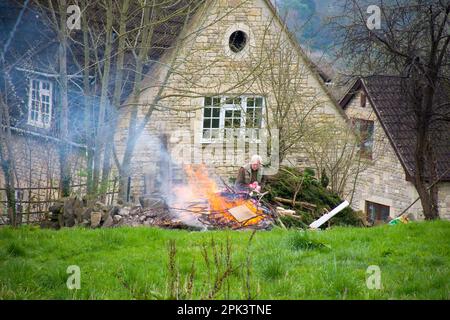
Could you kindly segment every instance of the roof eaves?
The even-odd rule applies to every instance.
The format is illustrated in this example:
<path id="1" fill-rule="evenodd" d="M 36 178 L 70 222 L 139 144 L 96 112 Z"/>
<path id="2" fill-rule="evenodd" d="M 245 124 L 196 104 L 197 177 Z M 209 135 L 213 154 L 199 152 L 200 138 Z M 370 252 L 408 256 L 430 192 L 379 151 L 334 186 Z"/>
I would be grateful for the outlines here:
<path id="1" fill-rule="evenodd" d="M 54 137 L 42 134 L 28 130 L 23 129 L 12 126 L 8 127 L 13 131 L 17 133 L 20 133 L 43 139 L 54 142 L 59 143 L 61 142 L 61 139 Z M 78 148 L 83 149 L 87 149 L 89 148 L 85 145 L 69 141 L 67 143 L 72 146 Z M 2 129 L 3 129 L 7 128 L 3 124 Z"/>

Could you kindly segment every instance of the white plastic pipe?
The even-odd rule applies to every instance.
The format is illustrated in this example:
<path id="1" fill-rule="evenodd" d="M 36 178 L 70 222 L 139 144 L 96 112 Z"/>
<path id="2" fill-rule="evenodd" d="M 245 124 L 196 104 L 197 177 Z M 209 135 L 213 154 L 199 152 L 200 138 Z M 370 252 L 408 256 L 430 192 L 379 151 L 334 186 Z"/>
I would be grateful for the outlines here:
<path id="1" fill-rule="evenodd" d="M 315 229 L 319 228 L 322 224 L 326 222 L 330 219 L 349 205 L 349 202 L 346 200 L 343 202 L 331 211 L 330 212 L 325 214 L 321 217 L 315 221 L 310 224 L 309 227 Z"/>

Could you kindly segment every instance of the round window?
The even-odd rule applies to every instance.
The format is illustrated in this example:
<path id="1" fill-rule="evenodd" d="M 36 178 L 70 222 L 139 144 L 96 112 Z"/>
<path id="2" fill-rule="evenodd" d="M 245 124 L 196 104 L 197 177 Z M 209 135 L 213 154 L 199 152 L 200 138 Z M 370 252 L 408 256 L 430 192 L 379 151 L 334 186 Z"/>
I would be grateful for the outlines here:
<path id="1" fill-rule="evenodd" d="M 236 53 L 239 52 L 243 50 L 247 42 L 247 34 L 244 32 L 239 30 L 234 32 L 230 35 L 229 42 L 229 46 L 232 51 Z"/>

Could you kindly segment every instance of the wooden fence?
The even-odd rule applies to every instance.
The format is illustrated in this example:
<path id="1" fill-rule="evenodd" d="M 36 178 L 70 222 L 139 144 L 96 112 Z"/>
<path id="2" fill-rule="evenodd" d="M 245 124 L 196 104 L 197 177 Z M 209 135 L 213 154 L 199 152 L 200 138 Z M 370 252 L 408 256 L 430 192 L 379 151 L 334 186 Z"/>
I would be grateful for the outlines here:
<path id="1" fill-rule="evenodd" d="M 60 191 L 59 187 L 21 187 L 16 189 L 15 187 L 17 220 L 18 222 L 27 224 L 40 222 L 45 218 L 49 208 L 52 205 L 60 198 Z M 7 224 L 8 218 L 8 213 L 6 192 L 6 188 L 0 188 L 0 225 Z M 118 183 L 117 178 L 109 182 L 107 191 L 105 194 L 105 203 L 112 205 L 117 198 L 118 190 L 116 190 Z M 71 185 L 71 194 L 82 196 L 86 195 L 86 184 Z"/>

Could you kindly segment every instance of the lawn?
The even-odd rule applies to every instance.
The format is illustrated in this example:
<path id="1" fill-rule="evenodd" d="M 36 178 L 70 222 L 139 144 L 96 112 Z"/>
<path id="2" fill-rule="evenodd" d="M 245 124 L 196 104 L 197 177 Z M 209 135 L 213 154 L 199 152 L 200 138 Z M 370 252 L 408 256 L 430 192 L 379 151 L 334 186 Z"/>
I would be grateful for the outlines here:
<path id="1" fill-rule="evenodd" d="M 192 232 L 147 228 L 83 229 L 43 230 L 32 227 L 13 228 L 0 227 L 0 299 L 163 299 L 167 298 L 258 299 L 450 299 L 450 221 L 434 221 L 392 226 L 386 225 L 367 229 L 337 227 L 329 230 L 304 233 L 299 231 L 278 229 L 257 232 L 239 231 Z M 66 283 L 68 277 L 67 268 L 71 265 L 79 265 L 81 273 L 80 290 L 68 290 Z M 381 273 L 381 289 L 369 289 L 365 281 L 371 274 L 366 272 L 370 265 L 379 266 Z"/>

